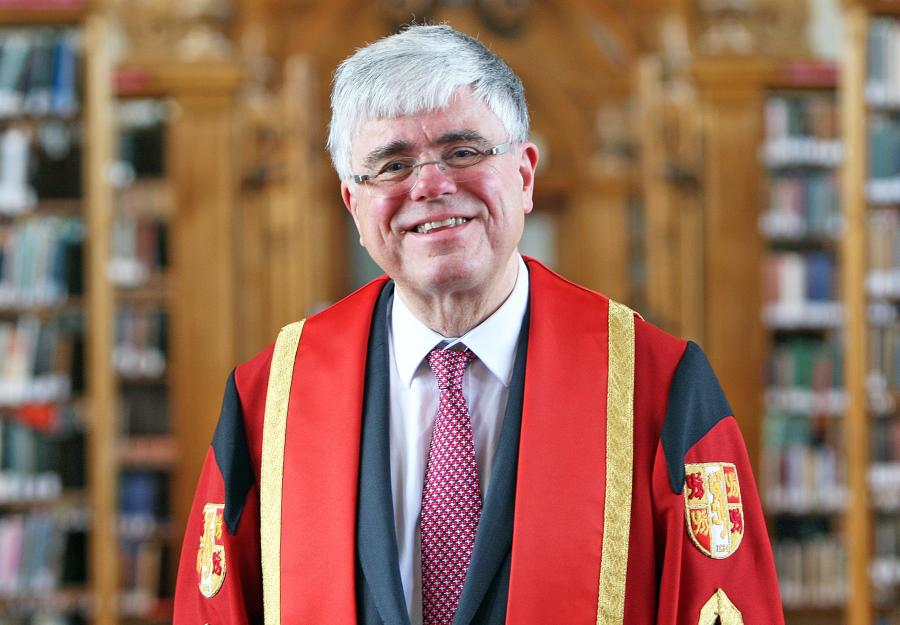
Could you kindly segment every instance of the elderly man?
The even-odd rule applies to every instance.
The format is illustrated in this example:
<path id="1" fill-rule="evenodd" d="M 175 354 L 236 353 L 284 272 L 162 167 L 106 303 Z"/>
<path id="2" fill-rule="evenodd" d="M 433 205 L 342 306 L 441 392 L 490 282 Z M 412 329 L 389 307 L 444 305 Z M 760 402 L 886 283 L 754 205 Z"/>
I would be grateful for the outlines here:
<path id="1" fill-rule="evenodd" d="M 779 594 L 760 504 L 741 437 L 727 402 L 700 348 L 658 331 L 622 305 L 564 280 L 516 251 L 531 204 L 539 149 L 528 140 L 528 115 L 521 82 L 504 62 L 475 40 L 446 26 L 414 26 L 359 50 L 338 68 L 334 82 L 329 145 L 345 202 L 367 251 L 387 274 L 308 320 L 285 326 L 275 344 L 235 370 L 227 384 L 221 417 L 201 476 L 185 538 L 176 593 L 175 623 L 397 624 L 538 624 L 782 624 Z"/>

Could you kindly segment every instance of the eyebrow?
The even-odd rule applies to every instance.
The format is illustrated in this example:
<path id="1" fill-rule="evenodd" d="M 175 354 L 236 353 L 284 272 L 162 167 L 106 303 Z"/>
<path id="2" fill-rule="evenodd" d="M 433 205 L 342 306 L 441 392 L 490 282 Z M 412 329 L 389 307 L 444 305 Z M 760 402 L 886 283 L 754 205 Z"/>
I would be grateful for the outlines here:
<path id="1" fill-rule="evenodd" d="M 369 152 L 364 161 L 364 167 L 371 169 L 380 161 L 386 158 L 394 155 L 411 151 L 413 145 L 406 141 L 398 140 L 394 140 Z"/>
<path id="2" fill-rule="evenodd" d="M 415 147 L 410 142 L 401 140 L 394 140 L 369 152 L 364 161 L 364 166 L 371 169 L 383 159 L 399 154 L 408 153 Z M 435 141 L 435 145 L 444 145 L 461 141 L 477 143 L 483 145 L 489 143 L 485 137 L 477 131 L 472 129 L 460 129 L 447 132 L 442 135 Z"/>

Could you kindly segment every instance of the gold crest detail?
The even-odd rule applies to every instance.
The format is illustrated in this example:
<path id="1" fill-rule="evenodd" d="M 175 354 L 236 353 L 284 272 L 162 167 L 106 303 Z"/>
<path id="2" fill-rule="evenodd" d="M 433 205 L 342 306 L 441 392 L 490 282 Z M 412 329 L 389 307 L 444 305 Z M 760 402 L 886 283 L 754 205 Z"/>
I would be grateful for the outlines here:
<path id="1" fill-rule="evenodd" d="M 716 559 L 725 559 L 736 551 L 742 540 L 744 533 L 744 519 L 741 494 L 736 467 L 733 463 L 713 462 L 711 463 L 685 464 L 685 477 L 684 494 L 686 529 L 692 541 L 703 554 Z"/>
<path id="2" fill-rule="evenodd" d="M 226 573 L 226 557 L 223 536 L 223 524 L 224 504 L 206 504 L 203 511 L 204 517 L 203 533 L 200 540 L 200 545 L 197 557 L 196 569 L 199 576 L 199 588 L 202 595 L 208 598 L 214 597 L 220 590 L 223 584 Z"/>

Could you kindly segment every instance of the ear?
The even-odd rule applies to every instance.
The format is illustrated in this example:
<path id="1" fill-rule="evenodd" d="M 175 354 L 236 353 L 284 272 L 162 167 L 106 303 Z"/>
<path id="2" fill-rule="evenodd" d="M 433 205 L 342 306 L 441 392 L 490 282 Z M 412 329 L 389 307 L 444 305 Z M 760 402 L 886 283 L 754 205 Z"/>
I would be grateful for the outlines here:
<path id="1" fill-rule="evenodd" d="M 357 191 L 352 190 L 347 180 L 341 180 L 341 196 L 345 206 L 350 214 L 360 236 L 360 245 L 364 247 L 358 214 L 358 204 Z"/>
<path id="2" fill-rule="evenodd" d="M 521 147 L 519 167 L 519 171 L 522 181 L 523 203 L 524 211 L 526 214 L 531 212 L 533 208 L 533 197 L 535 173 L 539 159 L 539 149 L 534 143 L 528 142 L 524 142 Z"/>

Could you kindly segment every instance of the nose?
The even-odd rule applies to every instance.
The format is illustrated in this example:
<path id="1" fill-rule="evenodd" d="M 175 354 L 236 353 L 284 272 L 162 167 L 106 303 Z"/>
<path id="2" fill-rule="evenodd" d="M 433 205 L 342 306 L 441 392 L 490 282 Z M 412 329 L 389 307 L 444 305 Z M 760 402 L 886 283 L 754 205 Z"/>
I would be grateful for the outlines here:
<path id="1" fill-rule="evenodd" d="M 410 191 L 411 200 L 420 201 L 433 199 L 442 195 L 456 193 L 456 183 L 448 174 L 440 161 L 421 163 L 418 169 L 417 175 Z"/>

